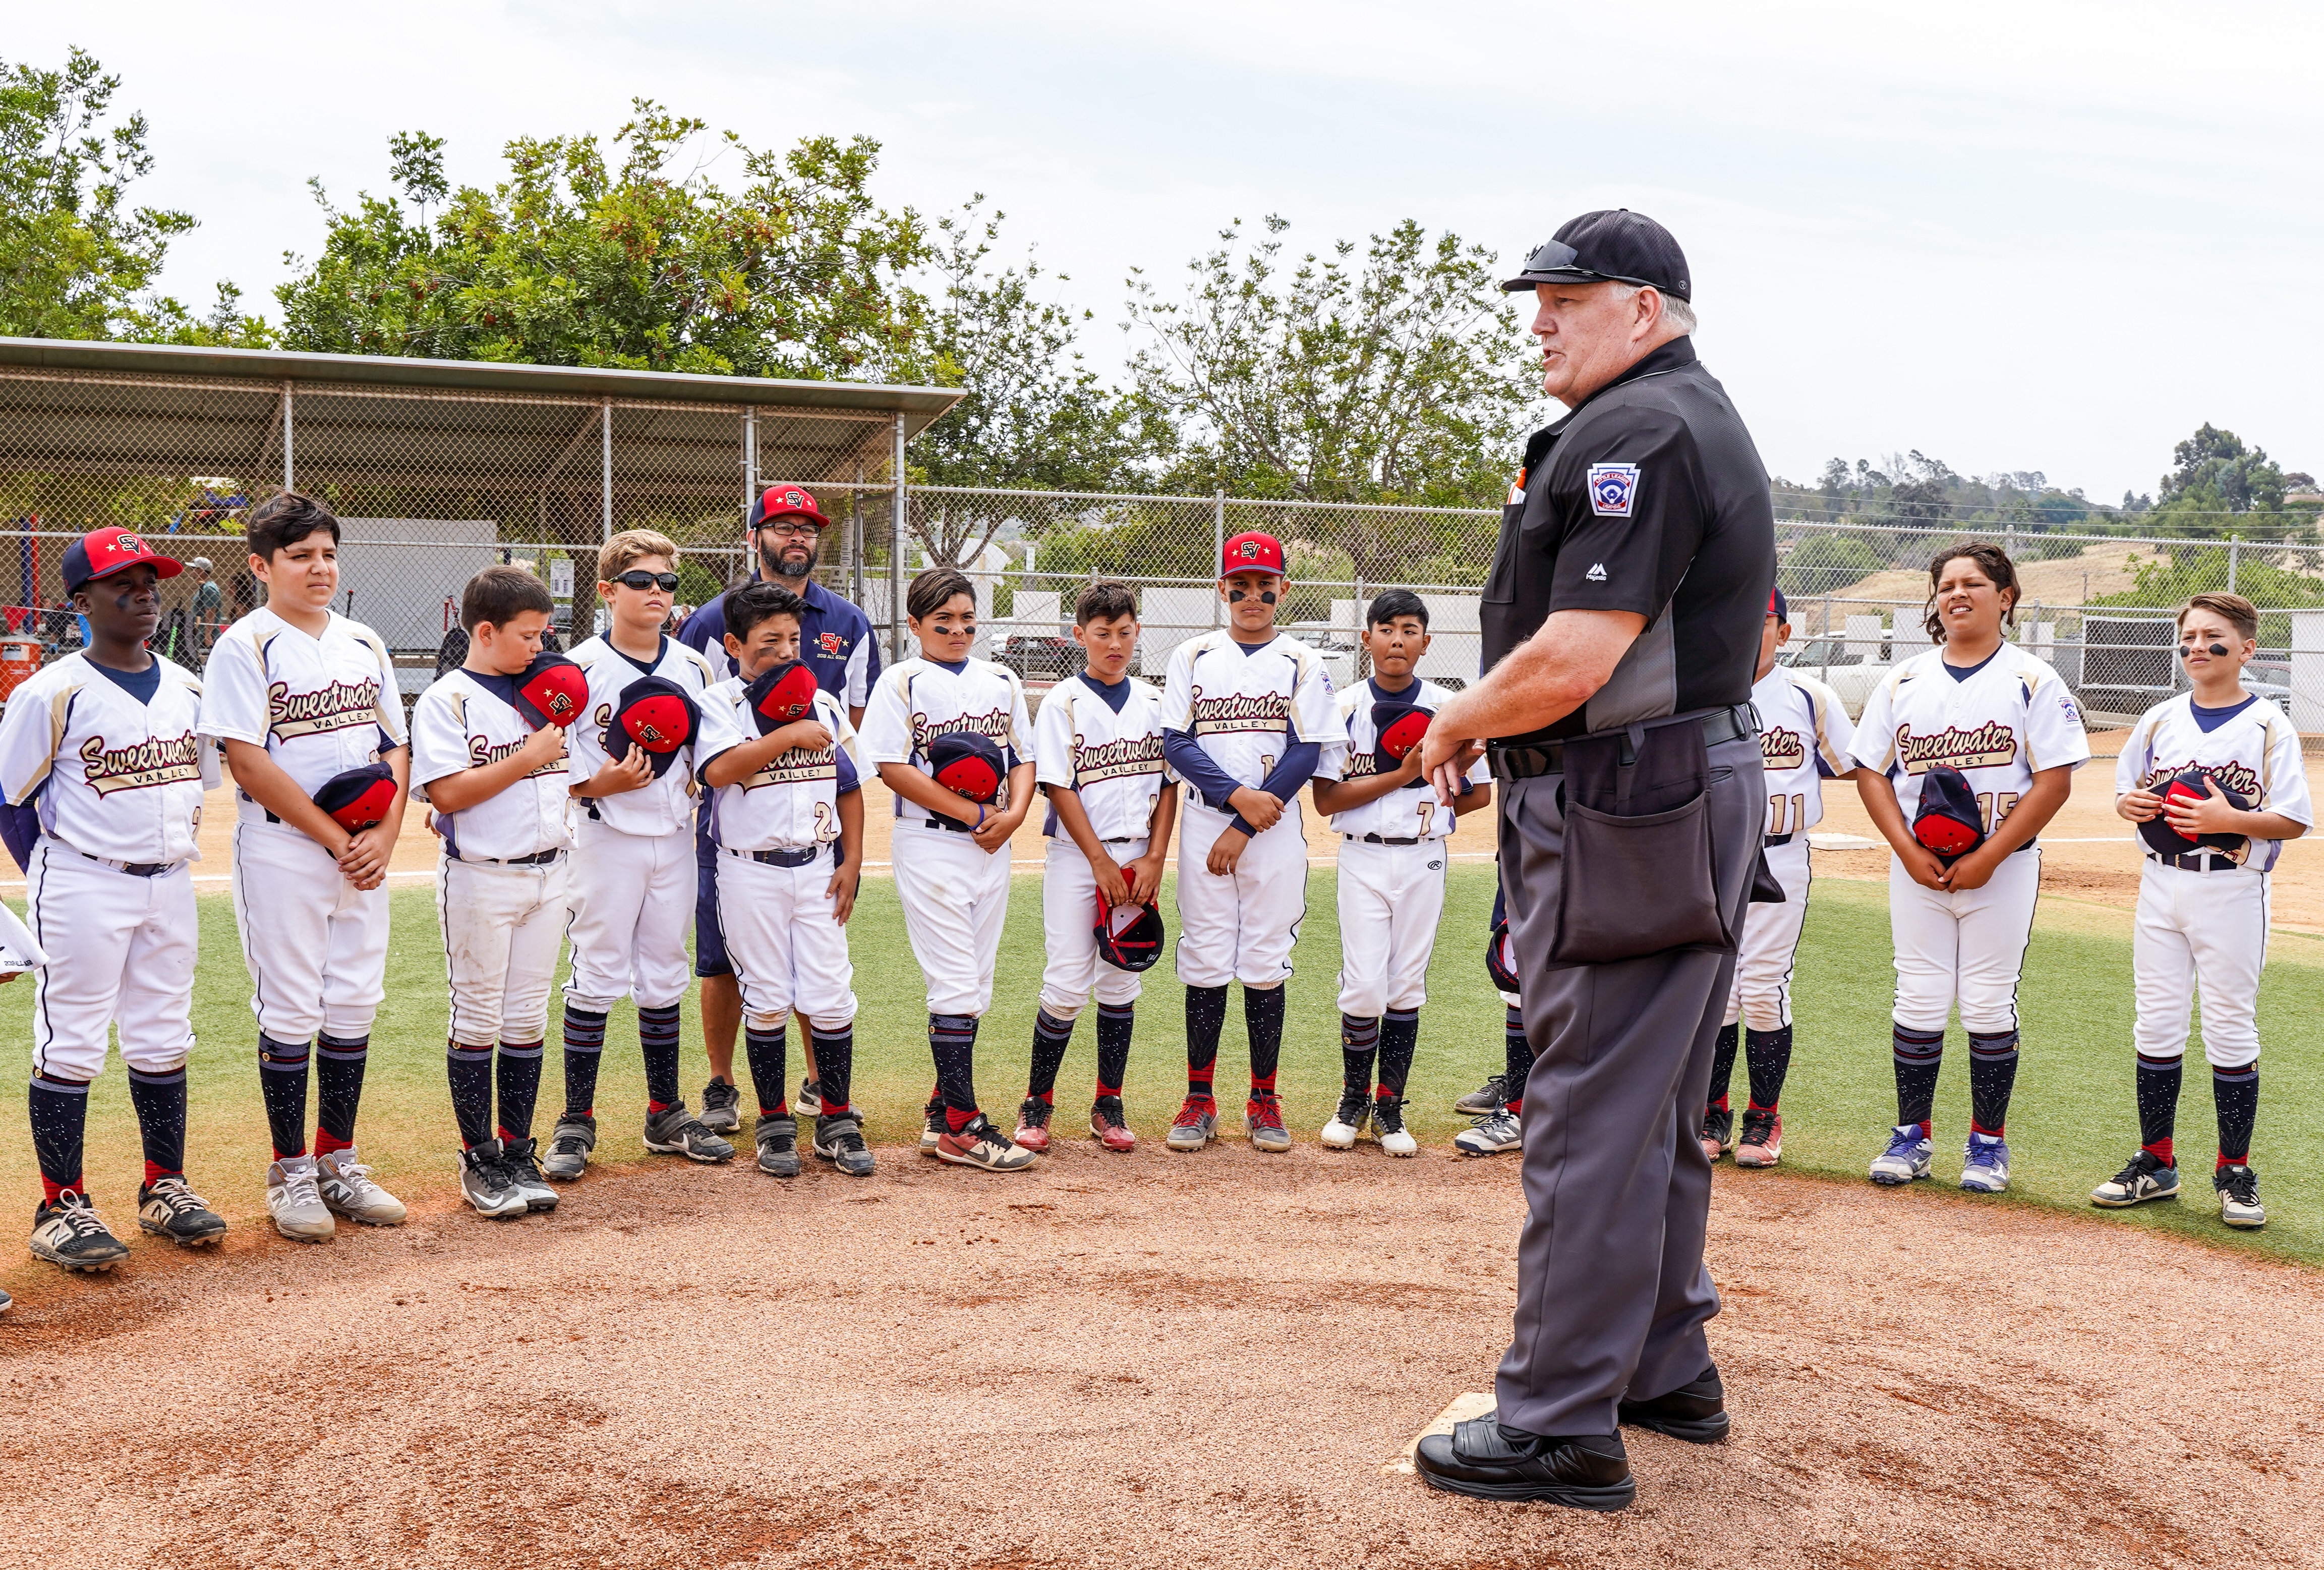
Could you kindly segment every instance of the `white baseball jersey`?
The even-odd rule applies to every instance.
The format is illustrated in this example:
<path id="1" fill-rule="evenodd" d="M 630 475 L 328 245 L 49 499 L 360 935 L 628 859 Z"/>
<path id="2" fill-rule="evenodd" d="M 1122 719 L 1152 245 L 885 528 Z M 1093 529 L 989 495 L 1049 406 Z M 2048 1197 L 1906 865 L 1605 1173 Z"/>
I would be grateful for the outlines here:
<path id="1" fill-rule="evenodd" d="M 1046 695 L 1033 733 L 1038 784 L 1074 790 L 1101 841 L 1144 840 L 1148 836 L 1156 803 L 1167 780 L 1159 719 L 1159 694 L 1148 683 L 1127 677 L 1121 685 L 1128 689 L 1118 714 L 1094 679 L 1084 674 L 1058 683 Z M 1045 834 L 1066 840 L 1053 808 L 1045 825 Z"/>
<path id="2" fill-rule="evenodd" d="M 1932 649 L 1898 666 L 1871 694 L 1856 725 L 1849 755 L 1853 762 L 1888 775 L 1908 822 L 1917 809 L 1923 775 L 1931 768 L 1946 764 L 1961 771 L 1975 794 L 1988 834 L 2015 807 L 2037 771 L 2057 767 L 2080 768 L 2091 755 L 2080 709 L 2052 667 L 2015 645 L 2005 642 L 1989 660 L 1959 679 L 1943 664 L 1941 647 Z"/>
<path id="3" fill-rule="evenodd" d="M 420 697 L 412 715 L 411 798 L 426 803 L 429 783 L 510 756 L 522 747 L 533 733 L 521 714 L 474 672 L 457 668 L 435 682 Z M 447 854 L 457 859 L 506 860 L 570 846 L 568 759 L 561 754 L 490 798 L 456 813 L 435 814 Z"/>
<path id="4" fill-rule="evenodd" d="M 589 688 L 588 718 L 567 734 L 567 747 L 571 761 L 571 784 L 593 776 L 611 760 L 604 739 L 630 683 L 651 675 L 673 681 L 698 702 L 715 679 L 706 657 L 671 638 L 662 637 L 656 659 L 650 662 L 634 661 L 602 636 L 590 638 L 572 650 L 569 655 L 586 672 Z M 621 833 L 656 837 L 691 830 L 697 792 L 692 762 L 698 752 L 685 748 L 662 776 L 641 789 L 592 799 L 576 808 Z"/>
<path id="5" fill-rule="evenodd" d="M 915 656 L 887 669 L 874 686 L 860 734 L 861 755 L 873 767 L 888 763 L 910 763 L 925 773 L 934 773 L 927 752 L 936 737 L 970 732 L 986 736 L 1002 750 L 1005 765 L 1010 769 L 1032 757 L 1032 727 L 1021 681 L 1014 671 L 991 661 L 970 658 L 957 669 Z M 925 821 L 934 815 L 899 796 L 895 798 L 895 817 L 908 821 Z M 1008 808 L 1006 781 L 991 807 L 997 810 Z"/>
<path id="6" fill-rule="evenodd" d="M 41 670 L 13 691 L 0 723 L 0 793 L 11 806 L 36 805 L 42 831 L 86 855 L 135 864 L 168 864 L 195 858 L 206 773 L 216 774 L 198 734 L 202 685 L 181 667 L 157 657 L 159 682 L 149 703 L 134 697 L 78 651 Z"/>
<path id="7" fill-rule="evenodd" d="M 1377 730 L 1372 718 L 1373 705 L 1381 702 L 1407 703 L 1433 714 L 1452 695 L 1433 683 L 1421 679 L 1395 693 L 1383 692 L 1371 679 L 1336 694 L 1336 709 L 1348 738 L 1346 749 L 1328 748 L 1316 773 L 1319 778 L 1352 781 L 1375 776 L 1379 771 Z M 1456 828 L 1454 815 L 1441 807 L 1425 778 L 1367 804 L 1331 815 L 1331 827 L 1345 836 L 1434 840 L 1449 837 Z M 1466 778 L 1471 785 L 1489 783 L 1490 770 L 1481 755 Z"/>
<path id="8" fill-rule="evenodd" d="M 715 789 L 711 797 L 711 834 L 721 848 L 738 851 L 793 850 L 831 844 L 838 839 L 838 751 L 845 749 L 853 762 L 857 757 L 856 735 L 837 699 L 818 688 L 809 716 L 830 729 L 835 745 L 819 749 L 794 748 L 777 756 L 742 781 Z M 739 675 L 714 685 L 702 697 L 703 726 L 696 746 L 696 769 L 703 769 L 724 753 L 761 736 L 744 696 L 747 685 Z"/>
<path id="9" fill-rule="evenodd" d="M 204 675 L 199 729 L 204 735 L 264 746 L 272 761 L 310 796 L 334 775 L 374 762 L 406 740 L 403 716 L 390 651 L 373 630 L 332 613 L 319 638 L 295 628 L 272 611 L 262 607 L 226 628 L 212 649 Z M 265 822 L 267 811 L 246 793 L 237 792 L 242 820 Z"/>
<path id="10" fill-rule="evenodd" d="M 1813 678 L 1779 665 L 1754 685 L 1751 700 L 1759 716 L 1769 814 L 1765 832 L 1772 836 L 1803 833 L 1821 821 L 1822 814 L 1821 782 L 1856 767 L 1849 753 L 1856 731 L 1832 688 Z"/>
<path id="11" fill-rule="evenodd" d="M 2225 790 L 2243 797 L 2252 810 L 2279 813 L 2304 826 L 2313 827 L 2313 817 L 2300 736 L 2278 705 L 2260 697 L 2209 730 L 2196 718 L 2191 694 L 2180 694 L 2146 710 L 2122 745 L 2116 771 L 2116 791 L 2157 789 L 2182 770 L 2201 768 Z M 2247 840 L 2241 850 L 2227 854 L 2239 864 L 2262 872 L 2270 871 L 2280 855 L 2282 841 Z"/>
<path id="12" fill-rule="evenodd" d="M 1159 722 L 1166 729 L 1187 732 L 1239 786 L 1259 789 L 1293 740 L 1320 743 L 1324 750 L 1323 765 L 1341 767 L 1337 753 L 1348 742 L 1323 657 L 1307 645 L 1279 633 L 1271 643 L 1248 650 L 1222 627 L 1186 641 L 1172 651 L 1167 670 Z"/>

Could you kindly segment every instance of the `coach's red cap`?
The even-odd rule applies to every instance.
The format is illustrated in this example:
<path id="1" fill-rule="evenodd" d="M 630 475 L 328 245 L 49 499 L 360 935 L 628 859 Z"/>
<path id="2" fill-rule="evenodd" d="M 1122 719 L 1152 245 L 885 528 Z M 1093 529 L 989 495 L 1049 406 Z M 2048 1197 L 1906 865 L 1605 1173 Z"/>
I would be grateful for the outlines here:
<path id="1" fill-rule="evenodd" d="M 820 528 L 828 528 L 829 521 L 820 511 L 812 494 L 795 484 L 771 486 L 764 491 L 751 513 L 749 527 L 752 533 L 768 522 L 785 516 L 801 516 L 811 520 Z"/>
<path id="2" fill-rule="evenodd" d="M 92 530 L 66 549 L 61 568 L 62 585 L 69 595 L 90 583 L 142 564 L 153 567 L 160 580 L 174 577 L 183 570 L 183 564 L 172 558 L 155 554 L 138 534 L 120 528 Z"/>
<path id="3" fill-rule="evenodd" d="M 1230 538 L 1224 543 L 1220 576 L 1226 577 L 1240 572 L 1266 572 L 1280 576 L 1286 574 L 1285 555 L 1282 544 L 1275 536 L 1260 531 L 1247 531 Z"/>

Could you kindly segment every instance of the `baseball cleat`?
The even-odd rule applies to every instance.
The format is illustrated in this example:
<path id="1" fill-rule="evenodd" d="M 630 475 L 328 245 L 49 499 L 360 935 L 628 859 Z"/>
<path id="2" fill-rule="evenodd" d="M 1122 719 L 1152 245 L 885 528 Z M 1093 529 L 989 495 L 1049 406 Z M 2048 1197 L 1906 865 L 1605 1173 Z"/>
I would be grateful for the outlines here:
<path id="1" fill-rule="evenodd" d="M 1035 1155 L 1003 1138 L 997 1128 L 980 1113 L 957 1133 L 948 1131 L 939 1139 L 936 1153 L 939 1160 L 999 1172 L 1022 1171 L 1034 1164 Z"/>
<path id="2" fill-rule="evenodd" d="M 801 1163 L 797 1148 L 798 1123 L 795 1118 L 786 1115 L 761 1115 L 757 1120 L 754 1129 L 758 1168 L 763 1173 L 780 1178 L 795 1177 L 801 1171 Z"/>
<path id="3" fill-rule="evenodd" d="M 2004 1139 L 1973 1132 L 1969 1136 L 1964 1151 L 1965 1167 L 1959 1185 L 1963 1190 L 1982 1193 L 2000 1193 L 2007 1190 L 2009 1179 L 2009 1152 Z"/>
<path id="4" fill-rule="evenodd" d="M 267 1172 L 266 1200 L 269 1214 L 280 1234 L 291 1241 L 316 1242 L 330 1239 L 336 1233 L 336 1224 L 321 1196 L 316 1158 L 307 1155 L 276 1159 Z"/>
<path id="5" fill-rule="evenodd" d="M 706 1082 L 702 1094 L 702 1111 L 698 1120 L 704 1127 L 714 1132 L 722 1133 L 739 1131 L 742 1124 L 739 1113 L 740 1093 L 736 1085 L 722 1076 L 713 1078 Z"/>
<path id="6" fill-rule="evenodd" d="M 1897 1186 L 1930 1177 L 1933 1150 L 1932 1141 L 1923 1134 L 1918 1123 L 1895 1126 L 1887 1147 L 1871 1161 L 1868 1175 L 1873 1182 L 1885 1186 Z"/>
<path id="7" fill-rule="evenodd" d="M 1506 1094 L 1507 1081 L 1505 1074 L 1498 1074 L 1489 1078 L 1479 1089 L 1462 1097 L 1456 1102 L 1454 1110 L 1461 1114 L 1472 1117 L 1484 1117 L 1505 1109 L 1508 1097 Z"/>
<path id="8" fill-rule="evenodd" d="M 529 1210 L 536 1212 L 553 1211 L 561 1199 L 556 1189 L 544 1179 L 539 1167 L 537 1143 L 533 1138 L 528 1138 L 503 1141 L 502 1167 L 515 1191 L 524 1198 Z"/>
<path id="9" fill-rule="evenodd" d="M 541 1166 L 544 1177 L 556 1181 L 575 1181 L 585 1173 L 596 1141 L 597 1131 L 594 1114 L 576 1118 L 563 1118 L 555 1125 Z"/>
<path id="10" fill-rule="evenodd" d="M 110 1270 L 128 1256 L 129 1251 L 98 1216 L 88 1196 L 69 1189 L 37 1207 L 29 1249 L 34 1256 L 71 1270 L 94 1273 Z"/>
<path id="11" fill-rule="evenodd" d="M 1465 1157 L 1481 1157 L 1521 1150 L 1522 1126 L 1518 1117 L 1503 1107 L 1478 1120 L 1472 1127 L 1458 1134 L 1453 1141 L 1456 1150 Z"/>
<path id="12" fill-rule="evenodd" d="M 1122 1101 L 1119 1094 L 1097 1097 L 1093 1104 L 1090 1120 L 1090 1131 L 1105 1150 L 1116 1153 L 1127 1153 L 1136 1149 L 1137 1135 L 1127 1124 Z"/>
<path id="13" fill-rule="evenodd" d="M 1334 1114 L 1320 1131 L 1319 1139 L 1325 1147 L 1340 1150 L 1353 1149 L 1365 1127 L 1370 1114 L 1370 1094 L 1344 1087 Z"/>
<path id="14" fill-rule="evenodd" d="M 2166 1166 L 2150 1151 L 2142 1148 L 2117 1174 L 2091 1191 L 2091 1205 L 2105 1208 L 2126 1208 L 2151 1200 L 2177 1197 L 2180 1190 L 2180 1175 L 2175 1167 Z"/>
<path id="15" fill-rule="evenodd" d="M 924 1126 L 919 1143 L 920 1152 L 925 1156 L 935 1157 L 939 1140 L 947 1132 L 948 1127 L 945 1114 L 945 1104 L 940 1095 L 931 1097 L 924 1108 Z"/>
<path id="16" fill-rule="evenodd" d="M 1730 1109 L 1719 1107 L 1706 1108 L 1701 1132 L 1701 1141 L 1705 1156 L 1715 1164 L 1732 1145 L 1734 1117 Z"/>
<path id="17" fill-rule="evenodd" d="M 355 1149 L 350 1146 L 317 1159 L 318 1181 L 323 1202 L 334 1214 L 367 1225 L 383 1226 L 401 1225 L 408 1216 L 405 1204 L 370 1179 L 371 1168 L 362 1163 Z"/>
<path id="18" fill-rule="evenodd" d="M 1186 1097 L 1166 1140 L 1167 1148 L 1179 1151 L 1199 1151 L 1216 1137 L 1218 1113 L 1215 1100 L 1209 1096 L 1190 1094 Z"/>
<path id="19" fill-rule="evenodd" d="M 1388 1155 L 1395 1157 L 1412 1157 L 1419 1151 L 1416 1141 L 1405 1128 L 1403 1118 L 1404 1097 L 1382 1097 L 1375 1098 L 1370 1111 L 1370 1122 L 1381 1147 Z"/>
<path id="20" fill-rule="evenodd" d="M 1457 1424 L 1451 1435 L 1434 1434 L 1423 1436 L 1415 1450 L 1415 1469 L 1431 1489 L 1495 1501 L 1543 1502 L 1600 1511 L 1622 1510 L 1635 1499 L 1636 1486 L 1619 1435 L 1546 1436 L 1500 1427 L 1493 1412 Z"/>
<path id="21" fill-rule="evenodd" d="M 2244 1230 L 2257 1230 L 2265 1224 L 2265 1213 L 2258 1196 L 2256 1174 L 2247 1163 L 2238 1163 L 2217 1168 L 2214 1175 L 2214 1186 L 2219 1198 L 2221 1221 L 2229 1227 Z"/>
<path id="22" fill-rule="evenodd" d="M 1731 1421 L 1723 1406 L 1723 1386 L 1714 1364 L 1693 1381 L 1661 1396 L 1637 1401 L 1624 1399 L 1618 1405 L 1618 1420 L 1624 1425 L 1643 1427 L 1695 1444 L 1722 1443 L 1729 1435 Z"/>
<path id="23" fill-rule="evenodd" d="M 530 1207 L 527 1196 L 517 1188 L 513 1178 L 503 1163 L 501 1141 L 488 1141 L 462 1151 L 460 1161 L 460 1184 L 463 1196 L 479 1214 L 496 1219 L 528 1214 Z"/>
<path id="24" fill-rule="evenodd" d="M 1054 1106 L 1049 1101 L 1037 1095 L 1028 1095 L 1020 1105 L 1019 1122 L 1013 1136 L 1013 1142 L 1019 1147 L 1038 1154 L 1047 1152 L 1050 1145 L 1049 1125 Z"/>
<path id="25" fill-rule="evenodd" d="M 1292 1141 L 1284 1124 L 1279 1099 L 1274 1092 L 1253 1094 L 1246 1103 L 1246 1136 L 1254 1149 L 1269 1153 L 1283 1153 L 1292 1150 Z"/>
<path id="26" fill-rule="evenodd" d="M 706 1164 L 723 1162 L 733 1157 L 734 1147 L 714 1132 L 680 1101 L 657 1113 L 650 1113 L 643 1126 L 642 1141 L 649 1151 L 681 1154 L 690 1160 Z"/>
<path id="27" fill-rule="evenodd" d="M 860 1116 L 851 1112 L 816 1117 L 812 1150 L 817 1159 L 833 1162 L 839 1172 L 853 1177 L 872 1176 L 877 1164 L 862 1134 Z"/>
<path id="28" fill-rule="evenodd" d="M 139 1226 L 187 1248 L 216 1242 L 227 1232 L 227 1222 L 208 1208 L 206 1201 L 191 1191 L 181 1177 L 166 1177 L 139 1189 Z"/>
<path id="29" fill-rule="evenodd" d="M 800 1085 L 793 1104 L 793 1110 L 798 1116 L 820 1117 L 823 1110 L 819 1079 L 805 1078 Z"/>
<path id="30" fill-rule="evenodd" d="M 1779 1113 L 1773 1109 L 1754 1108 L 1748 1108 L 1742 1119 L 1741 1131 L 1733 1153 L 1734 1163 L 1739 1168 L 1769 1168 L 1778 1165 L 1782 1148 L 1782 1124 Z"/>

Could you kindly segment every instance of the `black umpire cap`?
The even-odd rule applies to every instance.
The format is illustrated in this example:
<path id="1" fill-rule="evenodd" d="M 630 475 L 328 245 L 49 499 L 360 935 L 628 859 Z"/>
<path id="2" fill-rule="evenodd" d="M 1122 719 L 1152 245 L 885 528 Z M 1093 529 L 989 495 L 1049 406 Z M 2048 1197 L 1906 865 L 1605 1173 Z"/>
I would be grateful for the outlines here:
<path id="1" fill-rule="evenodd" d="M 1691 301 L 1691 279 L 1684 255 L 1674 237 L 1655 220 L 1624 208 L 1589 212 L 1562 225 L 1552 240 L 1534 249 L 1518 275 L 1502 283 L 1505 291 L 1522 291 L 1545 282 L 1610 281 L 1651 287 L 1678 300 Z"/>

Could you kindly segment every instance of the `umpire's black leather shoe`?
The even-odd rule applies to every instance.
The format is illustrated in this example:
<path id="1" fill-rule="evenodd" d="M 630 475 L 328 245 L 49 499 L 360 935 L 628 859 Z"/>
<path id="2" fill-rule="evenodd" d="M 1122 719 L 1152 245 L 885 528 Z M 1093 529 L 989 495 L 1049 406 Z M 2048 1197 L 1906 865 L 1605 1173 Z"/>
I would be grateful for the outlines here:
<path id="1" fill-rule="evenodd" d="M 1618 1510 L 1632 1502 L 1636 1491 L 1619 1435 L 1543 1436 L 1500 1426 L 1494 1415 L 1458 1423 L 1452 1435 L 1424 1436 L 1416 1452 L 1416 1468 L 1429 1487 L 1473 1497 L 1510 1501 L 1538 1501 L 1600 1511 Z"/>
<path id="2" fill-rule="evenodd" d="M 1646 1428 L 1693 1443 L 1714 1444 L 1725 1441 L 1730 1431 L 1730 1420 L 1723 1406 L 1723 1385 L 1714 1364 L 1692 1382 L 1655 1398 L 1640 1400 L 1623 1399 L 1617 1409 L 1619 1422 Z"/>

